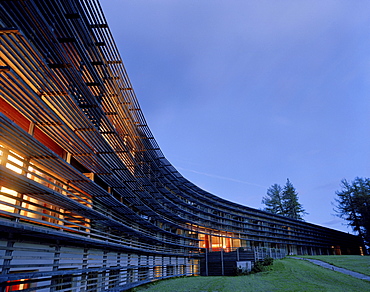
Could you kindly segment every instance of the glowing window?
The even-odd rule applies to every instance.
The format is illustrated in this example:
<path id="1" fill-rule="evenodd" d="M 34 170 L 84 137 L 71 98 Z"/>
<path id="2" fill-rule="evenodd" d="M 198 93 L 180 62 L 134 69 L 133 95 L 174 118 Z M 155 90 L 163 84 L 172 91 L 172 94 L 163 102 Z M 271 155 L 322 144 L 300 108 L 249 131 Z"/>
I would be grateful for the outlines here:
<path id="1" fill-rule="evenodd" d="M 0 195 L 0 210 L 10 212 L 14 212 L 14 207 L 9 206 L 8 204 L 9 204 L 14 205 L 16 204 L 16 199 L 13 199 L 8 196 L 2 195 Z M 3 187 L 1 187 L 0 191 L 3 193 L 16 197 L 17 196 L 17 192 L 13 190 Z M 8 203 L 6 204 L 3 203 Z"/>
<path id="2" fill-rule="evenodd" d="M 21 168 L 23 165 L 23 161 L 14 156 L 9 154 L 8 157 L 8 161 L 13 162 L 13 164 L 8 162 L 6 165 L 7 168 L 20 174 L 22 173 L 22 169 Z M 19 167 L 15 166 L 18 165 L 21 167 Z M 14 165 L 15 163 L 16 165 Z"/>
<path id="3" fill-rule="evenodd" d="M 7 286 L 5 291 L 7 292 L 14 291 L 19 291 L 24 290 L 30 288 L 30 284 L 28 283 L 24 283 L 24 281 L 28 281 L 25 279 L 20 280 L 9 281 L 6 283 L 10 286 Z"/>

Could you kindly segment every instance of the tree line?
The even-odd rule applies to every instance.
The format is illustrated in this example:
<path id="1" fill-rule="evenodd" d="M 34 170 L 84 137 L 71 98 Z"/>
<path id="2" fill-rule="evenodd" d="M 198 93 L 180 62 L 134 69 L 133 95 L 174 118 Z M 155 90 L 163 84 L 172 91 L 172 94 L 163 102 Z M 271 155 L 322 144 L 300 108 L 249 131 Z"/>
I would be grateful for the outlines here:
<path id="1" fill-rule="evenodd" d="M 267 196 L 263 197 L 262 203 L 267 206 L 263 210 L 269 212 L 287 217 L 299 220 L 303 220 L 303 217 L 306 213 L 302 206 L 298 200 L 298 193 L 288 178 L 286 183 L 283 188 L 277 184 L 273 184 L 267 191 Z"/>
<path id="2" fill-rule="evenodd" d="M 347 221 L 349 226 L 361 237 L 365 245 L 370 246 L 370 178 L 364 178 L 356 177 L 351 183 L 345 179 L 341 181 L 341 190 L 336 191 L 335 206 L 335 211 L 337 216 Z M 288 178 L 284 188 L 277 184 L 273 184 L 267 191 L 267 195 L 262 199 L 262 203 L 266 206 L 263 210 L 276 214 L 299 220 L 303 220 L 303 217 L 306 213 L 303 207 L 298 200 L 298 194 Z"/>

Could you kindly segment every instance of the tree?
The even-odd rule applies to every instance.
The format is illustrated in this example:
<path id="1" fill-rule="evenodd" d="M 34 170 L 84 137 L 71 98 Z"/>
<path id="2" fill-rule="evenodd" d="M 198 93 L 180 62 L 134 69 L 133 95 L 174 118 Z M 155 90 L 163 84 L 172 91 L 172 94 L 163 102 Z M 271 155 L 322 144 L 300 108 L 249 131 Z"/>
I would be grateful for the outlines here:
<path id="1" fill-rule="evenodd" d="M 337 203 L 335 211 L 337 212 L 339 217 L 344 219 L 348 221 L 348 225 L 352 227 L 354 231 L 358 233 L 363 240 L 366 245 L 370 246 L 370 178 L 362 178 L 356 177 L 352 183 L 350 183 L 346 180 L 344 178 L 341 182 L 342 190 L 336 192 L 337 198 L 335 199 Z"/>
<path id="2" fill-rule="evenodd" d="M 282 189 L 280 185 L 276 184 L 273 184 L 267 191 L 267 196 L 262 198 L 262 203 L 266 205 L 266 207 L 264 210 L 275 214 L 284 215 L 285 211 L 284 210 L 282 195 Z"/>
<path id="3" fill-rule="evenodd" d="M 306 213 L 301 204 L 299 203 L 298 198 L 298 194 L 289 179 L 288 178 L 285 187 L 284 185 L 283 194 L 283 199 L 285 210 L 285 216 L 291 218 L 299 220 L 303 220 L 302 216 Z"/>
<path id="4" fill-rule="evenodd" d="M 272 185 L 267 191 L 267 196 L 263 197 L 262 202 L 267 207 L 264 210 L 272 213 L 282 215 L 294 219 L 303 220 L 302 216 L 306 213 L 302 206 L 298 201 L 298 195 L 294 187 L 291 182 L 287 178 L 287 182 L 284 188 L 277 184 Z"/>

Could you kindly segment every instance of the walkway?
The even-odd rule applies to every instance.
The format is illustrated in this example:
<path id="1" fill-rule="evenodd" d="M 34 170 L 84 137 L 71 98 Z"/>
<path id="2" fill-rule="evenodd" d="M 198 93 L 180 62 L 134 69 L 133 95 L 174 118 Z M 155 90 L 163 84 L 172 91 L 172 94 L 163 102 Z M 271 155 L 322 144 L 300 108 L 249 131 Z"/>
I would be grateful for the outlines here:
<path id="1" fill-rule="evenodd" d="M 291 258 L 309 261 L 310 262 L 328 269 L 352 276 L 353 277 L 368 281 L 370 281 L 370 276 L 366 275 L 356 272 L 350 270 L 335 266 L 325 262 L 319 260 L 304 258 L 295 257 L 291 257 Z"/>

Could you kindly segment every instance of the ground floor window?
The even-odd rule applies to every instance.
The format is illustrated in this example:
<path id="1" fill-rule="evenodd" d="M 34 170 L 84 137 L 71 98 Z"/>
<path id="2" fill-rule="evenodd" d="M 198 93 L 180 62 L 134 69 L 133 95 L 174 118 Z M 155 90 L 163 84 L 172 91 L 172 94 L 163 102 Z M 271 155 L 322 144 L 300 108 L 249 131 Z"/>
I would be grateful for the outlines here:
<path id="1" fill-rule="evenodd" d="M 141 267 L 138 269 L 138 273 L 139 281 L 141 281 L 145 280 L 149 278 L 149 268 L 147 267 Z"/>
<path id="2" fill-rule="evenodd" d="M 119 269 L 109 270 L 109 288 L 114 288 L 119 285 L 120 279 L 120 271 Z"/>
<path id="3" fill-rule="evenodd" d="M 174 275 L 174 270 L 175 270 L 173 265 L 167 265 L 166 269 L 167 271 L 167 276 L 169 276 Z"/>
<path id="4" fill-rule="evenodd" d="M 55 291 L 72 292 L 73 282 L 73 275 L 71 274 L 64 274 L 62 275 L 53 276 L 52 279 L 52 287 L 56 288 L 55 289 Z M 58 271 L 67 271 L 72 269 L 61 269 Z"/>
<path id="5" fill-rule="evenodd" d="M 7 284 L 8 285 L 5 290 L 6 292 L 13 291 L 21 291 L 30 288 L 30 283 L 26 282 L 29 280 L 27 279 L 22 279 L 20 280 L 8 281 Z"/>
<path id="6" fill-rule="evenodd" d="M 32 284 L 30 279 L 17 279 L 19 280 L 15 280 L 7 281 L 6 284 L 5 292 L 16 291 L 20 291 L 34 287 L 35 285 L 33 282 Z M 10 272 L 9 274 L 28 273 L 33 273 L 38 271 L 36 270 L 21 270 L 23 271 L 18 271 Z"/>
<path id="7" fill-rule="evenodd" d="M 154 277 L 155 277 L 157 278 L 162 276 L 162 267 L 160 266 L 155 266 L 154 269 Z"/>

